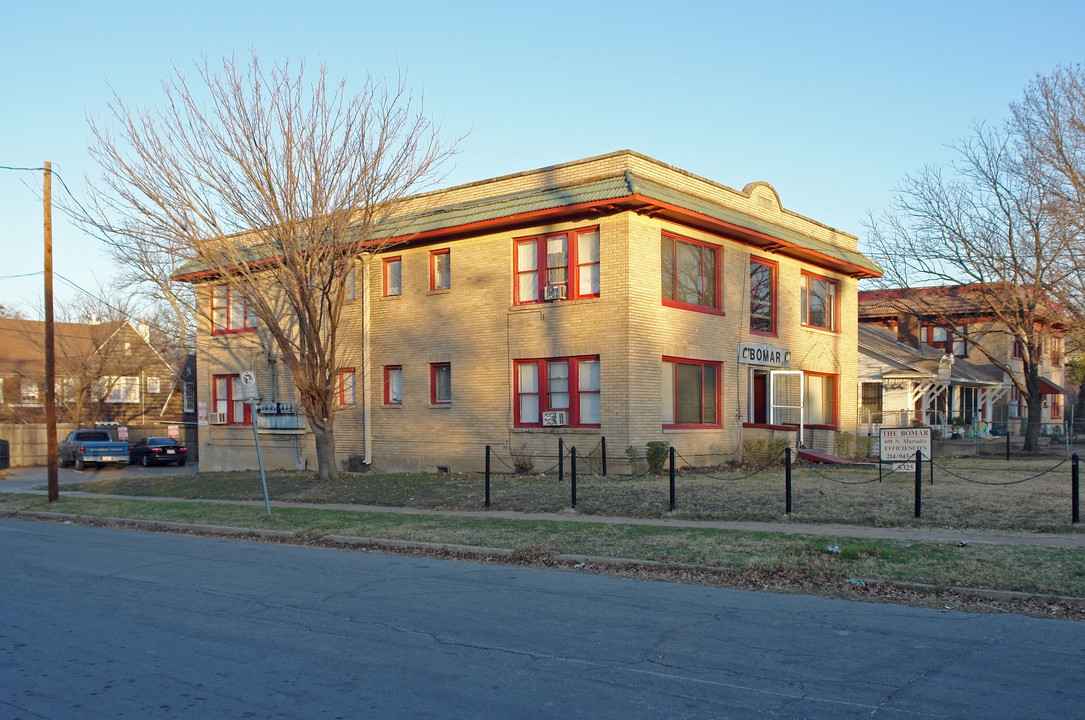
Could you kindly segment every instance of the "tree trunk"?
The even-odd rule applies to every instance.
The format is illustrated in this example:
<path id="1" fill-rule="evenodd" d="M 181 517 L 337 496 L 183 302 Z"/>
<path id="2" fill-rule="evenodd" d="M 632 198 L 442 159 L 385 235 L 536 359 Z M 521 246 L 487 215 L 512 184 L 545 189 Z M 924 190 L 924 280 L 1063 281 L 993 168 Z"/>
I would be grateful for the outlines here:
<path id="1" fill-rule="evenodd" d="M 338 477 L 338 470 L 336 460 L 334 429 L 334 418 L 328 418 L 324 423 L 317 422 L 310 418 L 310 426 L 313 431 L 317 458 L 319 477 L 321 481 L 335 481 Z"/>
<path id="2" fill-rule="evenodd" d="M 1043 396 L 1040 391 L 1038 381 L 1036 381 L 1034 389 L 1030 389 L 1027 405 L 1028 416 L 1023 447 L 1023 452 L 1037 452 L 1039 448 L 1039 440 L 1041 432 L 1042 419 Z"/>

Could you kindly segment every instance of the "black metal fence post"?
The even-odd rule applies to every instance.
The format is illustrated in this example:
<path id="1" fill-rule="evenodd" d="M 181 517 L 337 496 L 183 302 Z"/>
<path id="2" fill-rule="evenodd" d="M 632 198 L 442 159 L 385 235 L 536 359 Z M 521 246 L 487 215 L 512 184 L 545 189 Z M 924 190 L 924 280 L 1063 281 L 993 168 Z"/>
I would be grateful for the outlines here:
<path id="1" fill-rule="evenodd" d="M 559 437 L 558 440 L 558 476 L 559 484 L 564 483 L 564 447 L 563 438 Z"/>
<path id="2" fill-rule="evenodd" d="M 914 518 L 921 518 L 921 497 L 922 475 L 922 451 L 917 449 L 915 464 L 915 497 Z"/>
<path id="3" fill-rule="evenodd" d="M 571 507 L 575 509 L 577 501 L 577 481 L 576 458 L 576 450 L 575 446 L 570 446 L 571 468 Z"/>
<path id="4" fill-rule="evenodd" d="M 607 474 L 607 464 L 606 443 L 605 436 L 602 436 L 600 440 L 601 454 L 601 473 L 604 478 Z"/>
<path id="5" fill-rule="evenodd" d="M 1007 420 L 1006 433 L 1006 460 L 1010 461 L 1011 450 L 1010 427 L 1009 423 Z"/>
<path id="6" fill-rule="evenodd" d="M 1077 452 L 1072 455 L 1072 461 L 1071 465 L 1072 471 L 1072 523 L 1079 523 L 1080 518 L 1079 507 L 1079 456 Z"/>
<path id="7" fill-rule="evenodd" d="M 789 445 L 785 450 L 785 514 L 790 515 L 792 511 L 792 453 L 791 448 Z"/>
<path id="8" fill-rule="evenodd" d="M 676 454 L 675 449 L 672 445 L 669 449 L 670 470 L 669 473 L 670 479 L 669 508 L 672 513 L 675 509 L 676 503 L 675 465 L 675 458 Z"/>
<path id="9" fill-rule="evenodd" d="M 490 485 L 491 479 L 491 446 L 486 444 L 485 469 L 485 507 L 490 507 L 491 501 Z"/>

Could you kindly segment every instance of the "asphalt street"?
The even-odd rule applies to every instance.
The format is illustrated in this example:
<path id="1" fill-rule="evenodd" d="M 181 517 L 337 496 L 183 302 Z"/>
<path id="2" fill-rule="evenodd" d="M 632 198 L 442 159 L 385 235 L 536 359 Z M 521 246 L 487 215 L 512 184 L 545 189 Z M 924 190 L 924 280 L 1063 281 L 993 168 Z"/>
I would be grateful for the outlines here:
<path id="1" fill-rule="evenodd" d="M 552 717 L 651 718 L 1081 718 L 1085 624 L 1012 615 L 965 614 L 792 595 L 776 595 L 513 567 L 1 519 L 0 541 L 0 718 L 15 720 L 108 718 L 548 718 Z"/>

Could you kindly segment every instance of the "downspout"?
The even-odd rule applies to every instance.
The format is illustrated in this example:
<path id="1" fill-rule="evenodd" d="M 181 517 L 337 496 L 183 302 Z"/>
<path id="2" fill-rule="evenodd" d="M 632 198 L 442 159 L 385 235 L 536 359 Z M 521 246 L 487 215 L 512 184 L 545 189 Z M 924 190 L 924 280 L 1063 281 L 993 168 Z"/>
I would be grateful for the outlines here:
<path id="1" fill-rule="evenodd" d="M 369 376 L 371 365 L 371 343 L 370 322 L 371 318 L 370 307 L 371 299 L 369 290 L 370 286 L 370 278 L 371 254 L 367 252 L 362 254 L 364 259 L 362 266 L 362 289 L 360 295 L 363 299 L 362 341 L 363 347 L 363 358 L 361 378 L 362 384 L 363 412 L 363 463 L 367 466 L 372 464 L 371 447 L 372 442 L 371 421 L 371 398 Z"/>

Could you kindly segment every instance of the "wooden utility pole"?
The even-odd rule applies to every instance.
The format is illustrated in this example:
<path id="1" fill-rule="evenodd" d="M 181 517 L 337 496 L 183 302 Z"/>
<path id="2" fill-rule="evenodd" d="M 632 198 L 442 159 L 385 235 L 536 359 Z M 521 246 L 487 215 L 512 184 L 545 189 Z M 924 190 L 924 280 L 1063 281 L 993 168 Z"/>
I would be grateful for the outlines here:
<path id="1" fill-rule="evenodd" d="M 45 161 L 44 166 L 43 195 L 44 209 L 44 294 L 45 318 L 45 390 L 47 431 L 48 493 L 49 503 L 58 500 L 59 494 L 55 396 L 56 381 L 55 374 L 53 295 L 51 185 L 51 162 Z"/>

